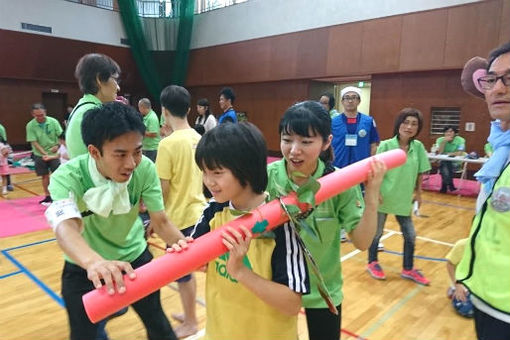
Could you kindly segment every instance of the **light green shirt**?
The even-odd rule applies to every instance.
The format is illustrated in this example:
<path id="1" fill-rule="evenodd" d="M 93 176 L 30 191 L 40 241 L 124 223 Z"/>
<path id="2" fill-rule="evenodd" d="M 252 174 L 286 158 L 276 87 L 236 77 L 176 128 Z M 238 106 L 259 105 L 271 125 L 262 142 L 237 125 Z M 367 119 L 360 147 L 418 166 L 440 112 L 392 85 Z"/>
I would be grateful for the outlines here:
<path id="1" fill-rule="evenodd" d="M 144 136 L 142 144 L 143 150 L 157 150 L 160 141 L 159 130 L 159 125 L 157 116 L 152 109 L 148 114 L 143 117 L 143 121 L 146 128 L 146 132 L 152 133 L 156 133 L 156 137 L 150 137 Z"/>
<path id="2" fill-rule="evenodd" d="M 35 118 L 30 121 L 26 126 L 26 142 L 36 142 L 44 149 L 47 154 L 52 155 L 56 155 L 56 152 L 52 153 L 50 149 L 58 144 L 58 138 L 62 133 L 63 131 L 58 121 L 52 117 L 46 116 L 45 123 L 38 123 Z M 43 157 L 40 151 L 32 145 L 32 151 L 35 156 Z"/>
<path id="3" fill-rule="evenodd" d="M 112 213 L 106 218 L 93 214 L 83 217 L 84 228 L 82 234 L 88 245 L 95 251 L 107 260 L 133 261 L 144 251 L 147 246 L 144 236 L 144 230 L 141 219 L 138 217 L 140 200 L 142 198 L 149 211 L 155 212 L 164 210 L 160 183 L 156 173 L 154 164 L 143 155 L 142 160 L 133 173 L 128 186 L 129 198 L 132 208 L 127 214 L 113 215 Z M 52 199 L 56 201 L 73 197 L 82 215 L 87 209 L 82 198 L 87 190 L 94 186 L 88 168 L 88 154 L 77 157 L 62 165 L 52 174 L 49 189 Z M 74 262 L 68 258 L 68 262 Z"/>
<path id="4" fill-rule="evenodd" d="M 160 118 L 160 126 L 163 127 L 161 126 L 165 125 L 165 119 L 164 114 L 162 111 Z"/>
<path id="5" fill-rule="evenodd" d="M 304 231 L 300 231 L 300 235 L 316 261 L 335 306 L 339 305 L 343 299 L 342 287 L 343 283 L 340 258 L 340 230 L 343 229 L 350 233 L 358 224 L 364 211 L 364 203 L 359 185 L 358 185 L 318 205 L 306 220 L 309 225 L 320 232 L 322 242 L 317 240 Z M 277 185 L 287 192 L 294 191 L 296 185 L 288 177 L 284 158 L 268 165 L 268 183 L 269 200 L 279 196 Z M 312 308 L 327 308 L 326 302 L 322 298 L 317 288 L 317 279 L 314 275 L 310 275 L 310 294 L 302 296 L 303 307 Z M 323 175 L 325 166 L 319 159 L 317 169 L 312 176 L 317 179 Z"/>
<path id="6" fill-rule="evenodd" d="M 66 145 L 68 150 L 68 154 L 71 159 L 80 155 L 88 153 L 86 144 L 84 144 L 81 132 L 81 125 L 83 118 L 84 114 L 89 110 L 97 107 L 101 105 L 102 103 L 97 97 L 91 94 L 85 94 L 78 102 L 76 106 L 78 108 L 72 112 L 68 122 L 68 126 L 66 132 Z"/>
<path id="7" fill-rule="evenodd" d="M 332 108 L 329 112 L 331 119 L 333 119 L 335 117 L 340 115 L 340 114 L 337 110 L 333 108 L 333 110 Z"/>
<path id="8" fill-rule="evenodd" d="M 490 143 L 486 143 L 484 146 L 484 150 L 487 157 L 490 157 L 494 151 L 492 145 Z"/>
<path id="9" fill-rule="evenodd" d="M 425 148 L 421 142 L 413 139 L 410 143 L 407 153 L 407 159 L 405 164 L 401 166 L 387 171 L 383 180 L 380 191 L 383 201 L 379 206 L 378 211 L 383 213 L 404 216 L 410 216 L 412 209 L 412 201 L 418 175 L 431 169 Z M 396 136 L 390 139 L 382 141 L 377 149 L 377 153 L 381 153 L 387 151 L 399 148 L 399 143 Z"/>
<path id="10" fill-rule="evenodd" d="M 1 123 L 0 126 L 0 137 L 2 138 L 4 142 L 7 141 L 7 136 L 6 131 L 3 125 Z"/>
<path id="11" fill-rule="evenodd" d="M 445 143 L 445 148 L 444 146 L 443 154 L 451 153 L 459 151 L 464 151 L 465 149 L 465 140 L 464 138 L 459 136 L 455 136 L 451 142 L 449 142 Z M 438 149 L 445 137 L 441 137 L 437 139 L 436 144 Z"/>

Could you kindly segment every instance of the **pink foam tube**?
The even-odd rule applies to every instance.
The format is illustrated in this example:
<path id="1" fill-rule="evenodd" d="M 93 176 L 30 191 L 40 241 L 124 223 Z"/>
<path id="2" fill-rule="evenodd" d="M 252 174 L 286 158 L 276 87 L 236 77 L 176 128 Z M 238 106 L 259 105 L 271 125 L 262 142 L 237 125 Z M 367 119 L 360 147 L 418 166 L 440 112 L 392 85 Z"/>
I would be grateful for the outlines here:
<path id="1" fill-rule="evenodd" d="M 104 287 L 92 291 L 86 294 L 82 298 L 87 315 L 92 322 L 97 322 L 112 314 L 118 310 L 154 292 L 169 283 L 191 272 L 227 252 L 227 248 L 222 244 L 221 232 L 227 226 L 222 226 L 198 238 L 185 250 L 179 253 L 168 253 L 135 270 L 137 279 L 131 280 L 125 275 L 126 293 L 109 295 Z M 315 197 L 318 204 L 366 180 L 370 169 L 371 157 L 338 170 L 319 179 L 321 186 Z M 272 230 L 289 219 L 281 208 L 278 200 L 273 200 L 259 208 L 228 223 L 230 227 L 238 228 L 242 225 L 252 228 L 263 221 L 266 230 Z M 405 163 L 407 154 L 399 148 L 373 156 L 385 163 L 389 170 Z M 282 198 L 284 203 L 298 205 L 303 212 L 309 207 L 298 202 L 296 194 L 292 193 Z"/>

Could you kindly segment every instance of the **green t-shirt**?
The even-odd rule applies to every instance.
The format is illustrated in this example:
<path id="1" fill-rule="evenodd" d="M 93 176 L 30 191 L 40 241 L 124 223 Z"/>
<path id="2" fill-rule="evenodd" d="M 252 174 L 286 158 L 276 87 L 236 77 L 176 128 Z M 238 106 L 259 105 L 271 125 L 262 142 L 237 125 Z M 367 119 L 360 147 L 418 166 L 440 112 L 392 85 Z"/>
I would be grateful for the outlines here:
<path id="1" fill-rule="evenodd" d="M 357 185 L 317 206 L 313 212 L 307 217 L 306 222 L 320 232 L 322 243 L 301 230 L 300 235 L 314 258 L 325 281 L 326 286 L 336 307 L 343 301 L 342 287 L 343 283 L 340 258 L 340 230 L 343 229 L 349 232 L 356 228 L 364 211 L 364 203 L 359 185 Z M 268 190 L 271 200 L 280 195 L 276 186 L 282 187 L 286 192 L 294 191 L 297 187 L 287 176 L 285 159 L 268 164 Z M 302 296 L 303 306 L 310 308 L 327 308 L 326 302 L 322 299 L 317 288 L 317 279 L 314 275 L 310 275 L 310 294 Z M 324 173 L 325 165 L 319 159 L 317 169 L 312 176 L 317 179 Z"/>
<path id="2" fill-rule="evenodd" d="M 4 142 L 7 141 L 7 136 L 6 131 L 3 125 L 1 123 L 0 125 L 0 137 Z"/>
<path id="3" fill-rule="evenodd" d="M 382 182 L 380 191 L 383 201 L 379 206 L 378 211 L 383 213 L 404 216 L 410 216 L 412 209 L 412 201 L 418 175 L 431 169 L 426 150 L 422 143 L 417 140 L 412 140 L 409 146 L 406 163 L 399 167 L 387 171 Z M 381 153 L 387 151 L 399 148 L 399 143 L 397 137 L 382 141 L 378 147 L 377 153 Z"/>
<path id="4" fill-rule="evenodd" d="M 81 132 L 81 125 L 83 118 L 84 114 L 89 110 L 97 107 L 101 105 L 102 103 L 97 97 L 91 94 L 85 94 L 78 102 L 76 106 L 77 109 L 73 110 L 72 114 L 69 119 L 67 128 L 66 133 L 66 143 L 68 154 L 71 159 L 80 155 L 88 153 L 86 144 L 84 144 Z"/>
<path id="5" fill-rule="evenodd" d="M 159 130 L 159 125 L 157 116 L 153 110 L 151 110 L 147 115 L 143 117 L 143 121 L 146 128 L 146 132 L 152 133 L 156 133 L 156 137 L 150 137 L 144 136 L 142 146 L 144 150 L 157 150 L 160 141 Z"/>
<path id="6" fill-rule="evenodd" d="M 63 132 L 62 128 L 57 120 L 46 115 L 46 119 L 44 123 L 38 123 L 35 118 L 30 121 L 26 126 L 26 142 L 37 142 L 45 151 L 49 155 L 56 155 L 56 152 L 52 153 L 50 151 L 51 148 L 59 144 L 58 142 L 58 138 Z M 41 152 L 32 145 L 32 150 L 33 154 L 40 157 L 42 156 Z"/>
<path id="7" fill-rule="evenodd" d="M 486 156 L 492 155 L 494 151 L 492 145 L 490 143 L 486 143 L 484 146 L 484 151 Z"/>
<path id="8" fill-rule="evenodd" d="M 329 112 L 331 119 L 335 118 L 335 117 L 340 115 L 340 114 L 337 110 L 333 108 L 333 110 L 332 108 Z"/>
<path id="9" fill-rule="evenodd" d="M 459 136 L 455 136 L 453 140 L 450 142 L 445 143 L 445 148 L 444 146 L 443 154 L 451 153 L 459 151 L 464 151 L 465 149 L 465 140 L 464 138 Z M 439 148 L 441 144 L 445 137 L 439 137 L 436 141 L 436 146 Z"/>
<path id="10" fill-rule="evenodd" d="M 160 126 L 163 127 L 161 126 L 165 125 L 165 119 L 164 114 L 162 111 L 160 118 Z"/>
<path id="11" fill-rule="evenodd" d="M 160 184 L 154 165 L 148 158 L 142 156 L 142 160 L 134 171 L 128 186 L 129 197 L 132 207 L 128 214 L 112 215 L 106 218 L 93 214 L 83 217 L 84 226 L 82 234 L 88 245 L 105 259 L 112 260 L 133 261 L 144 251 L 147 246 L 144 236 L 144 229 L 139 214 L 140 198 L 151 212 L 164 211 Z M 52 174 L 49 189 L 53 201 L 74 197 L 79 209 L 82 213 L 88 210 L 83 200 L 84 193 L 94 186 L 88 168 L 89 153 L 77 157 L 62 165 Z M 74 262 L 68 258 L 68 262 Z"/>

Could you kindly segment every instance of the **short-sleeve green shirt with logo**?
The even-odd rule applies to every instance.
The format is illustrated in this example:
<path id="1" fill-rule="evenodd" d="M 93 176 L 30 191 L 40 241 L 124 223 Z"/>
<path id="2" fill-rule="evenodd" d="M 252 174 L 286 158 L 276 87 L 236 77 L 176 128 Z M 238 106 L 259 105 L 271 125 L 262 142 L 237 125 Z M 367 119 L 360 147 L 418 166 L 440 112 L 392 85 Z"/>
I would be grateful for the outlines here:
<path id="1" fill-rule="evenodd" d="M 86 144 L 84 144 L 81 132 L 81 124 L 83 120 L 84 114 L 89 110 L 98 107 L 103 103 L 97 97 L 91 94 L 85 94 L 79 101 L 76 106 L 77 107 L 72 114 L 69 119 L 68 125 L 66 133 L 66 143 L 68 154 L 71 159 L 77 156 L 88 153 Z"/>
<path id="2" fill-rule="evenodd" d="M 57 120 L 51 117 L 47 116 L 44 123 L 38 123 L 35 118 L 30 121 L 26 126 L 26 141 L 31 143 L 32 142 L 37 142 L 45 151 L 49 155 L 56 155 L 56 151 L 55 153 L 50 152 L 50 149 L 58 144 L 58 138 L 63 132 L 62 128 Z M 34 155 L 41 157 L 43 156 L 39 150 L 32 145 L 32 151 Z"/>
<path id="3" fill-rule="evenodd" d="M 452 141 L 448 142 L 445 143 L 445 146 L 443 152 L 444 154 L 449 153 L 451 153 L 459 151 L 464 151 L 465 149 L 465 140 L 464 138 L 459 136 L 455 136 Z M 436 140 L 436 144 L 438 148 L 439 147 L 444 139 L 446 137 L 440 137 Z"/>
<path id="4" fill-rule="evenodd" d="M 410 216 L 412 209 L 412 201 L 418 175 L 430 170 L 431 168 L 425 148 L 421 142 L 417 140 L 412 140 L 409 145 L 406 162 L 404 165 L 387 171 L 382 182 L 380 190 L 383 202 L 379 206 L 378 211 L 383 213 L 404 216 Z M 377 153 L 379 153 L 400 148 L 398 140 L 396 136 L 390 139 L 382 141 L 377 149 Z"/>
<path id="5" fill-rule="evenodd" d="M 144 251 L 147 246 L 144 236 L 144 230 L 142 222 L 138 215 L 140 199 L 142 199 L 150 212 L 164 211 L 160 183 L 154 165 L 149 159 L 143 156 L 139 165 L 135 168 L 128 186 L 129 198 L 131 205 L 131 209 L 128 213 L 116 215 L 112 214 L 105 218 L 95 214 L 89 215 L 83 218 L 84 227 L 82 235 L 90 247 L 104 258 L 110 260 L 118 260 L 130 262 L 134 260 Z M 49 189 L 52 199 L 56 201 L 73 197 L 81 213 L 88 211 L 83 198 L 86 191 L 94 186 L 88 168 L 89 153 L 77 157 L 62 165 L 52 174 Z M 74 262 L 70 259 L 66 258 L 70 262 Z"/>

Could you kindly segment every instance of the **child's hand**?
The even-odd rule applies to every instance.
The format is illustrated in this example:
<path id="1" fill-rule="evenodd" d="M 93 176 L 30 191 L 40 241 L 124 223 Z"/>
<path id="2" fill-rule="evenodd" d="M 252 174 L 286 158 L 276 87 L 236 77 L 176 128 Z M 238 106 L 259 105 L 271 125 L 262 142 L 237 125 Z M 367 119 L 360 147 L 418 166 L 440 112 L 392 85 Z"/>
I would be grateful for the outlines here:
<path id="1" fill-rule="evenodd" d="M 194 239 L 191 237 L 188 236 L 184 238 L 186 239 L 182 239 L 168 247 L 167 250 L 168 253 L 177 252 L 181 252 L 186 249 L 188 249 L 190 243 L 192 243 Z"/>
<path id="2" fill-rule="evenodd" d="M 462 284 L 458 283 L 456 283 L 455 286 L 455 290 L 454 297 L 458 300 L 463 301 L 461 302 L 466 302 L 467 298 L 467 294 L 466 289 Z"/>
<path id="3" fill-rule="evenodd" d="M 238 280 L 241 275 L 242 275 L 243 271 L 248 269 L 243 263 L 243 259 L 248 251 L 252 237 L 252 233 L 244 226 L 240 226 L 240 232 L 235 229 L 231 227 L 227 226 L 226 228 L 228 232 L 222 232 L 223 239 L 222 241 L 225 246 L 229 249 L 229 257 L 227 263 L 227 270 L 230 275 L 234 278 Z"/>

